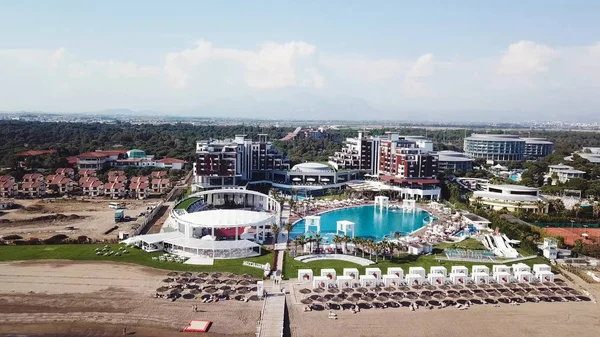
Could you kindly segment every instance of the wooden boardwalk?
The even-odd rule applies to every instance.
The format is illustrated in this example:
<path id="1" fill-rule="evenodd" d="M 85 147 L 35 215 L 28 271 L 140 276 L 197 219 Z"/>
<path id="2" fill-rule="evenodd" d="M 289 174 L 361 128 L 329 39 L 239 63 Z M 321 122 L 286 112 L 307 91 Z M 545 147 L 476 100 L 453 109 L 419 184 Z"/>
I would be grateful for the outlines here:
<path id="1" fill-rule="evenodd" d="M 273 292 L 267 294 L 263 308 L 257 333 L 257 337 L 282 337 L 284 330 L 285 300 L 285 294 L 278 292 Z"/>

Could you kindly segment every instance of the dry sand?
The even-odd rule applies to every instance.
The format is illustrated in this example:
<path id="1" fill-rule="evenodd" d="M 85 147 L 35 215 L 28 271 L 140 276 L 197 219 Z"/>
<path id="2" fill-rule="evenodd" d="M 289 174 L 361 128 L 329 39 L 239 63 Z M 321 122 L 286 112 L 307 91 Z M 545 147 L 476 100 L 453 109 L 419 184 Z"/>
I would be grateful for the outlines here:
<path id="1" fill-rule="evenodd" d="M 208 304 L 204 304 L 199 300 L 188 300 L 180 299 L 174 302 L 153 298 L 156 288 L 164 284 L 161 280 L 166 277 L 166 272 L 138 266 L 108 263 L 83 263 L 57 261 L 53 262 L 25 262 L 0 264 L 0 334 L 17 333 L 38 334 L 44 332 L 61 333 L 70 336 L 114 336 L 122 333 L 122 329 L 126 326 L 138 336 L 170 336 L 176 334 L 192 319 L 212 320 L 211 336 L 250 336 L 254 334 L 262 306 L 262 302 L 243 303 L 231 300 Z M 193 313 L 191 307 L 197 303 L 199 312 Z"/>
<path id="2" fill-rule="evenodd" d="M 154 205 L 159 201 L 158 199 L 140 200 L 127 200 L 123 201 L 126 205 L 125 215 L 131 217 L 130 221 L 118 223 L 119 229 L 107 235 L 103 234 L 114 225 L 114 209 L 108 208 L 109 200 L 93 199 L 87 200 L 75 199 L 71 200 L 55 199 L 37 199 L 35 200 L 14 200 L 21 208 L 9 210 L 4 214 L 0 216 L 0 236 L 15 234 L 19 235 L 26 239 L 33 237 L 44 239 L 57 234 L 64 234 L 73 238 L 84 235 L 94 239 L 116 238 L 118 231 L 130 231 L 143 221 L 143 217 L 137 217 L 141 212 L 146 211 L 147 207 Z M 66 226 L 74 226 L 75 230 L 66 229 Z"/>

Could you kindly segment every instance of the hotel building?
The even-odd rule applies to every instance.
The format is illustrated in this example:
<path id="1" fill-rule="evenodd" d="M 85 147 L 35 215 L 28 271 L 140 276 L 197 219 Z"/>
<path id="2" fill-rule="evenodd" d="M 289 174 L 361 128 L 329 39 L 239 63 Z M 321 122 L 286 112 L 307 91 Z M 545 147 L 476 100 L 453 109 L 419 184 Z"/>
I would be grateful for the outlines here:
<path id="1" fill-rule="evenodd" d="M 378 151 L 381 138 L 379 137 L 367 137 L 365 132 L 359 132 L 357 138 L 347 138 L 344 146 L 341 151 L 335 152 L 333 156 L 329 157 L 329 164 L 337 170 L 358 170 L 363 173 L 374 174 L 378 168 Z"/>
<path id="2" fill-rule="evenodd" d="M 519 210 L 535 213 L 548 213 L 548 202 L 544 197 L 540 196 L 540 190 L 536 188 L 517 185 L 490 185 L 486 186 L 484 191 L 474 191 L 470 199 L 471 203 L 478 203 L 495 210 L 500 210 L 505 208 L 509 211 L 513 212 Z"/>
<path id="3" fill-rule="evenodd" d="M 464 139 L 464 151 L 466 155 L 472 158 L 482 158 L 487 160 L 500 161 L 520 161 L 530 159 L 540 159 L 552 153 L 553 146 L 551 142 L 545 140 L 540 138 L 521 138 L 517 135 L 497 134 L 474 134 Z"/>
<path id="4" fill-rule="evenodd" d="M 467 156 L 463 153 L 454 151 L 437 151 L 438 159 L 438 172 L 442 173 L 446 171 L 456 172 L 457 171 L 461 171 L 465 172 L 473 169 L 473 159 Z"/>

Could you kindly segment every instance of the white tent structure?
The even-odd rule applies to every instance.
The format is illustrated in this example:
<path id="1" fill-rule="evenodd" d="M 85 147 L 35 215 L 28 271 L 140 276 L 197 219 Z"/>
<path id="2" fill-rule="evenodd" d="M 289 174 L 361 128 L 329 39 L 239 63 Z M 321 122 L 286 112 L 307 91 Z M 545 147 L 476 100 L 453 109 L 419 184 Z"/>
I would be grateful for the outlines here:
<path id="1" fill-rule="evenodd" d="M 463 274 L 468 276 L 469 275 L 468 268 L 464 266 L 452 266 L 451 269 L 451 274 Z"/>
<path id="2" fill-rule="evenodd" d="M 389 275 L 383 275 L 383 282 L 386 287 L 389 286 L 398 286 L 399 284 L 402 280 L 402 278 L 397 276 L 398 275 L 391 275 L 387 274 Z"/>
<path id="3" fill-rule="evenodd" d="M 541 272 L 551 272 L 551 267 L 545 264 L 534 264 L 533 267 L 533 271 L 536 276 Z"/>
<path id="4" fill-rule="evenodd" d="M 326 289 L 328 288 L 330 284 L 334 284 L 334 281 L 326 277 L 322 276 L 315 276 L 313 279 L 313 288 L 321 288 Z"/>
<path id="5" fill-rule="evenodd" d="M 527 265 L 523 263 L 519 263 L 511 265 L 513 273 L 515 274 L 519 272 L 531 272 L 531 268 Z"/>
<path id="6" fill-rule="evenodd" d="M 540 282 L 554 282 L 555 275 L 550 271 L 541 271 L 536 274 L 536 275 Z"/>
<path id="7" fill-rule="evenodd" d="M 354 268 L 343 268 L 343 276 L 350 276 L 352 279 L 357 280 L 358 280 L 360 275 L 358 269 Z"/>
<path id="8" fill-rule="evenodd" d="M 362 287 L 369 288 L 375 287 L 378 279 L 373 275 L 371 274 L 369 275 L 361 275 L 360 278 L 360 283 Z"/>
<path id="9" fill-rule="evenodd" d="M 382 273 L 380 269 L 381 268 L 366 268 L 365 270 L 365 274 L 374 276 L 376 279 L 377 280 L 381 280 Z"/>
<path id="10" fill-rule="evenodd" d="M 335 281 L 336 279 L 336 270 L 334 269 L 321 269 L 321 274 L 320 276 L 326 277 L 331 280 Z"/>
<path id="11" fill-rule="evenodd" d="M 445 277 L 447 277 L 448 273 L 446 268 L 442 266 L 434 266 L 430 267 L 430 274 L 440 274 L 444 276 Z"/>
<path id="12" fill-rule="evenodd" d="M 489 275 L 489 267 L 488 267 L 484 265 L 473 265 L 472 268 L 472 274 L 479 273 L 484 273 Z"/>
<path id="13" fill-rule="evenodd" d="M 499 272 L 495 272 L 493 278 L 494 276 L 495 281 L 500 284 L 509 283 L 511 279 L 511 274 L 507 272 L 503 271 L 497 271 Z"/>
<path id="14" fill-rule="evenodd" d="M 426 272 L 425 268 L 421 267 L 409 267 L 409 270 L 407 275 L 410 274 L 414 274 L 421 275 L 424 279 L 426 276 Z"/>
<path id="15" fill-rule="evenodd" d="M 519 271 L 514 274 L 515 277 L 519 283 L 528 283 L 532 282 L 533 278 L 533 274 L 531 272 L 527 271 Z"/>
<path id="16" fill-rule="evenodd" d="M 379 208 L 379 210 L 388 209 L 389 209 L 389 198 L 385 196 L 375 196 L 374 202 L 375 206 L 375 209 Z"/>
<path id="17" fill-rule="evenodd" d="M 387 275 L 394 275 L 402 279 L 403 277 L 404 279 L 404 272 L 402 268 L 400 267 L 388 267 L 387 270 Z"/>
<path id="18" fill-rule="evenodd" d="M 341 220 L 336 222 L 336 235 L 346 236 L 350 236 L 351 238 L 355 238 L 354 229 L 355 223 L 347 220 Z"/>
<path id="19" fill-rule="evenodd" d="M 299 269 L 298 272 L 298 279 L 299 281 L 308 282 L 312 282 L 313 278 L 313 271 L 310 269 Z"/>
<path id="20" fill-rule="evenodd" d="M 495 277 L 496 273 L 502 272 L 505 273 L 509 273 L 511 272 L 511 268 L 509 266 L 503 265 L 493 265 L 492 268 L 493 274 Z"/>
<path id="21" fill-rule="evenodd" d="M 410 274 L 406 274 L 405 279 L 406 283 L 410 286 L 413 286 L 422 285 L 425 279 L 424 276 L 423 276 L 419 274 L 412 274 L 408 273 Z"/>
<path id="22" fill-rule="evenodd" d="M 463 273 L 450 273 L 449 275 L 449 279 L 452 283 L 453 284 L 458 285 L 462 285 L 466 284 L 467 280 L 467 275 Z"/>
<path id="23" fill-rule="evenodd" d="M 474 272 L 471 274 L 471 278 L 475 284 L 485 284 L 489 283 L 489 273 L 481 272 Z"/>
<path id="24" fill-rule="evenodd" d="M 427 278 L 430 284 L 433 285 L 443 285 L 445 281 L 446 277 L 442 274 L 440 273 L 430 273 Z"/>
<path id="25" fill-rule="evenodd" d="M 343 275 L 337 277 L 336 283 L 339 289 L 340 288 L 352 288 L 353 284 L 353 278 L 349 276 L 343 276 Z"/>
<path id="26" fill-rule="evenodd" d="M 321 232 L 321 225 L 320 220 L 321 222 L 321 217 L 319 216 L 313 215 L 311 216 L 306 216 L 305 219 L 305 233 L 308 232 L 313 231 L 318 234 Z"/>

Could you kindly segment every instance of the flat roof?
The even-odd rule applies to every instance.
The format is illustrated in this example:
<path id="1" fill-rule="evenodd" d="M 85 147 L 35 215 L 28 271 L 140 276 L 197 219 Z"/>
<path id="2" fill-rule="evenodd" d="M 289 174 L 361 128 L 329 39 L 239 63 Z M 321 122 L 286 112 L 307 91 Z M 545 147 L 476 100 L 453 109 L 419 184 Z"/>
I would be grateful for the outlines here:
<path id="1" fill-rule="evenodd" d="M 464 139 L 468 140 L 472 140 L 493 141 L 514 141 L 525 142 L 525 140 L 516 135 L 504 134 L 472 134 L 472 135 Z"/>
<path id="2" fill-rule="evenodd" d="M 179 216 L 179 219 L 187 222 L 195 226 L 218 227 L 232 227 L 250 225 L 260 222 L 265 221 L 274 216 L 274 214 L 267 212 L 260 212 L 245 210 L 208 210 L 204 211 L 189 213 Z"/>
<path id="3" fill-rule="evenodd" d="M 179 237 L 183 237 L 183 233 L 177 232 L 162 232 L 164 233 L 147 234 L 143 235 L 139 235 L 132 238 L 129 240 L 134 242 L 141 241 L 151 244 L 162 242 L 170 239 L 174 239 Z"/>
<path id="4" fill-rule="evenodd" d="M 487 219 L 472 213 L 466 213 L 468 214 L 463 214 L 463 217 L 475 222 L 485 222 L 492 223 Z"/>
<path id="5" fill-rule="evenodd" d="M 474 197 L 479 197 L 491 199 L 495 199 L 509 201 L 514 201 L 516 202 L 521 201 L 534 202 L 538 200 L 545 201 L 545 199 L 541 197 L 537 196 L 527 195 L 521 195 L 507 194 L 490 192 L 482 191 L 474 191 L 473 194 Z"/>
<path id="6" fill-rule="evenodd" d="M 504 190 L 521 191 L 526 192 L 539 191 L 539 188 L 525 186 L 519 185 L 507 185 L 509 184 L 501 185 L 494 185 L 490 184 L 489 183 L 488 188 L 492 188 Z"/>
<path id="7" fill-rule="evenodd" d="M 181 237 L 168 240 L 164 242 L 174 245 L 191 248 L 209 250 L 249 249 L 250 248 L 261 247 L 257 244 L 248 240 L 226 240 L 220 241 L 199 239 L 193 238 Z"/>

